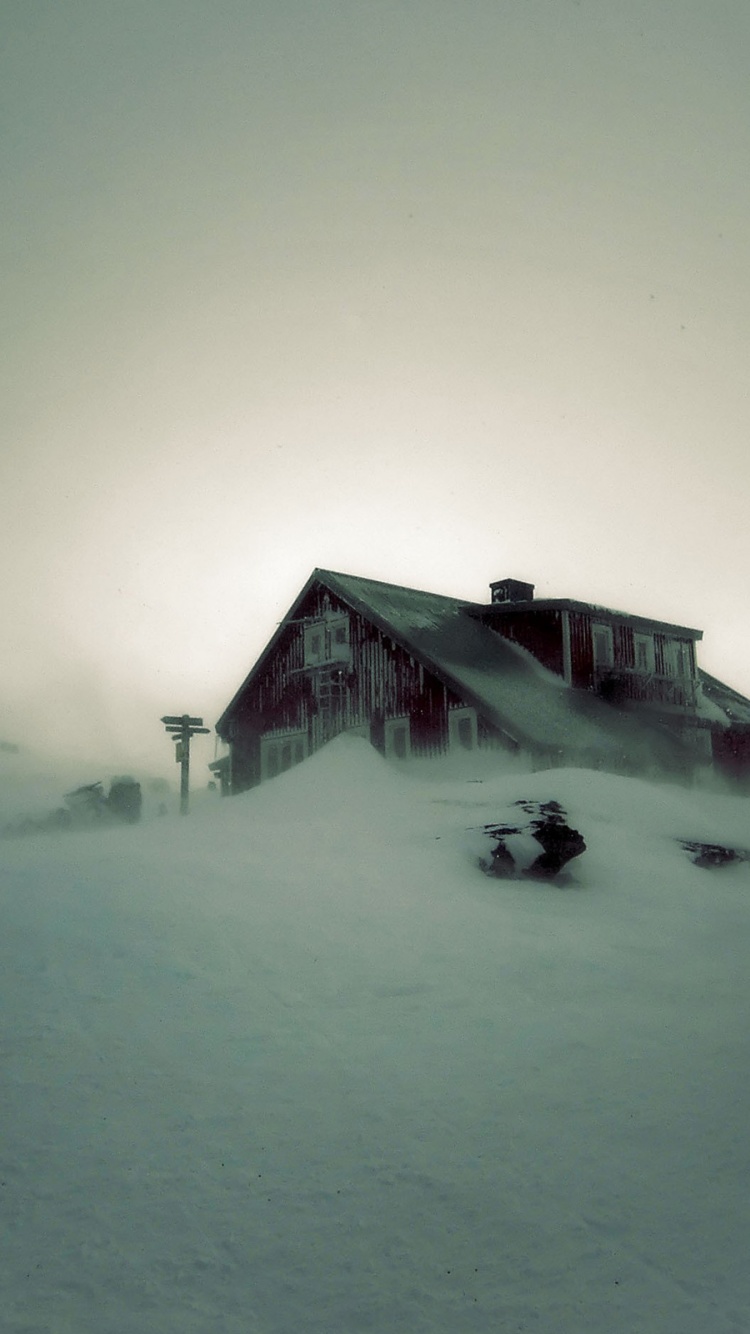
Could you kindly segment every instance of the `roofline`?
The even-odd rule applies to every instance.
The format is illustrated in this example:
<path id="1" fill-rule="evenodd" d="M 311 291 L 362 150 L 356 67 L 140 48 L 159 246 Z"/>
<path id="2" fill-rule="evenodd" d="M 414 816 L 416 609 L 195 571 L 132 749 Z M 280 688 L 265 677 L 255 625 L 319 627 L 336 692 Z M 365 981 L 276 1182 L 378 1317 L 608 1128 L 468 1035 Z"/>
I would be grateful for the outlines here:
<path id="1" fill-rule="evenodd" d="M 409 654 L 416 657 L 445 685 L 476 708 L 479 714 L 501 730 L 514 743 L 518 739 L 508 730 L 505 721 L 489 714 L 486 703 L 473 691 L 455 678 L 428 654 L 405 641 L 388 621 L 383 618 L 363 600 L 340 587 L 337 582 L 337 572 L 316 567 L 229 703 L 215 725 L 215 731 L 221 736 L 239 700 L 262 669 L 285 629 L 292 620 L 299 606 L 315 583 L 321 583 L 355 611 L 362 615 Z M 398 588 L 410 593 L 426 591 L 382 581 L 368 579 L 367 583 L 380 583 L 383 587 Z M 430 596 L 441 598 L 462 609 L 469 608 L 473 605 L 442 594 L 426 594 Z M 342 574 L 341 578 L 357 577 Z"/>
<path id="2" fill-rule="evenodd" d="M 289 611 L 279 623 L 275 631 L 257 658 L 255 662 L 215 724 L 215 731 L 222 737 L 222 728 L 228 721 L 238 701 L 260 670 L 266 658 L 275 647 L 285 630 L 293 614 L 312 586 L 320 572 L 316 569 L 312 573 L 290 607 Z"/>
<path id="3" fill-rule="evenodd" d="M 558 599 L 550 598 L 498 604 L 466 604 L 469 613 L 500 618 L 518 612 L 549 610 L 574 611 L 594 616 L 599 615 L 615 618 L 627 624 L 644 626 L 654 630 L 674 633 L 697 640 L 703 639 L 703 631 L 693 628 L 665 622 L 599 605 L 568 599 Z"/>
<path id="4" fill-rule="evenodd" d="M 490 716 L 486 703 L 473 691 L 454 677 L 428 654 L 403 639 L 390 623 L 371 608 L 366 601 L 338 585 L 338 579 L 359 579 L 363 578 L 316 567 L 313 571 L 216 723 L 215 730 L 221 737 L 240 699 L 259 673 L 303 601 L 315 583 L 320 583 L 369 621 L 412 656 L 416 656 L 441 682 L 474 706 L 493 726 L 501 728 L 510 740 L 518 740 L 507 729 L 499 714 Z M 702 631 L 636 616 L 592 604 L 566 599 L 542 599 L 506 604 L 483 604 L 369 578 L 366 583 L 440 599 L 473 616 L 500 618 L 515 611 L 570 610 L 615 617 L 627 623 L 683 635 L 697 640 L 703 637 Z"/>
<path id="5" fill-rule="evenodd" d="M 750 707 L 750 698 L 743 695 L 740 692 L 701 668 L 698 668 L 698 674 L 702 682 L 708 685 L 709 689 L 717 689 L 728 696 L 734 698 L 737 702 Z"/>
<path id="6" fill-rule="evenodd" d="M 501 731 L 510 740 L 517 743 L 518 738 L 508 731 L 506 721 L 493 710 L 489 710 L 485 701 L 474 691 L 456 678 L 428 653 L 403 639 L 390 623 L 372 610 L 364 600 L 354 597 L 335 586 L 336 573 L 320 570 L 316 574 L 326 577 L 322 580 L 334 592 L 402 648 L 404 652 L 417 658 L 436 678 L 475 708 L 480 715 Z M 427 596 L 442 598 L 463 611 L 472 605 L 446 595 L 426 593 Z M 384 581 L 368 580 L 367 583 L 380 583 L 383 587 L 398 588 L 410 593 L 423 591 L 400 585 L 394 585 Z M 509 648 L 518 648 L 512 642 L 508 640 Z M 329 581 L 334 580 L 333 587 Z"/>

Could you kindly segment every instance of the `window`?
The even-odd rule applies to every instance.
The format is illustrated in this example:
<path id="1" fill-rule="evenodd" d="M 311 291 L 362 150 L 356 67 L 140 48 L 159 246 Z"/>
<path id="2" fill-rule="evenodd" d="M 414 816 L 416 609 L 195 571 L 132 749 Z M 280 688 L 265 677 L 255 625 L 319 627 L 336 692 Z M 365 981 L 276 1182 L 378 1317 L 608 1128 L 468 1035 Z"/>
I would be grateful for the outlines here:
<path id="1" fill-rule="evenodd" d="M 325 660 L 325 629 L 322 621 L 304 625 L 304 655 L 305 665 L 314 665 Z"/>
<path id="2" fill-rule="evenodd" d="M 350 623 L 348 617 L 335 617 L 328 622 L 329 658 L 336 661 L 350 661 Z"/>
<path id="3" fill-rule="evenodd" d="M 306 757 L 308 748 L 307 732 L 297 732 L 295 733 L 273 733 L 262 737 L 260 742 L 261 776 L 263 780 L 275 777 L 301 762 Z"/>
<path id="4" fill-rule="evenodd" d="M 593 623 L 592 628 L 592 640 L 594 664 L 595 668 L 607 668 L 612 666 L 614 661 L 613 633 L 611 625 Z"/>
<path id="5" fill-rule="evenodd" d="M 314 666 L 320 663 L 335 661 L 350 661 L 350 629 L 349 618 L 345 616 L 338 616 L 307 623 L 304 628 L 304 666 Z"/>
<path id="6" fill-rule="evenodd" d="M 635 632 L 634 637 L 634 652 L 635 668 L 638 673 L 645 675 L 652 674 L 654 669 L 655 658 L 653 637 L 648 634 Z"/>
<path id="7" fill-rule="evenodd" d="M 385 753 L 386 757 L 402 760 L 409 758 L 411 754 L 410 733 L 410 718 L 387 719 L 384 725 L 384 731 Z"/>
<path id="8" fill-rule="evenodd" d="M 477 721 L 475 709 L 470 708 L 454 709 L 449 712 L 449 737 L 451 748 L 470 751 L 475 749 L 477 745 Z"/>
<path id="9" fill-rule="evenodd" d="M 678 678 L 690 678 L 692 674 L 692 657 L 690 643 L 683 640 L 674 640 L 669 642 L 666 658 L 671 674 Z"/>

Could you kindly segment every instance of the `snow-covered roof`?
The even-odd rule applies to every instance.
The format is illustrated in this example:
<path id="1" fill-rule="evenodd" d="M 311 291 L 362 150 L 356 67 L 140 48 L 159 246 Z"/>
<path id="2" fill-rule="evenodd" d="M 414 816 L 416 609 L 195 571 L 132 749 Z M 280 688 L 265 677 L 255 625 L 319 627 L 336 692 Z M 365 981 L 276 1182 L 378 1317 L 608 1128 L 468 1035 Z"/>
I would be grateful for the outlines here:
<path id="1" fill-rule="evenodd" d="M 724 725 L 739 724 L 750 726 L 750 700 L 701 669 L 699 675 L 701 681 L 703 698 L 703 710 L 709 717 L 709 709 L 717 721 L 723 721 Z"/>
<path id="2" fill-rule="evenodd" d="M 625 612 L 597 604 L 568 599 L 535 599 L 531 600 L 484 604 L 476 609 L 484 615 L 490 615 L 493 619 L 511 615 L 521 612 L 537 612 L 549 610 L 581 612 L 585 614 L 655 632 L 660 632 L 674 637 L 700 640 L 703 636 L 702 630 Z"/>
<path id="3" fill-rule="evenodd" d="M 326 570 L 316 570 L 314 577 L 380 627 L 469 702 L 488 721 L 516 743 L 547 753 L 560 752 L 610 760 L 632 751 L 637 742 L 653 747 L 656 727 L 635 714 L 622 715 L 591 693 L 571 690 L 561 678 L 546 669 L 530 654 L 470 615 L 476 605 L 445 596 Z M 659 743 L 669 750 L 676 743 L 659 729 Z"/>
<path id="4" fill-rule="evenodd" d="M 487 606 L 434 593 L 324 569 L 315 569 L 286 617 L 218 722 L 217 729 L 221 732 L 240 699 L 269 657 L 287 625 L 294 620 L 312 586 L 319 583 L 376 626 L 475 708 L 482 717 L 514 743 L 548 757 L 561 755 L 581 757 L 586 763 L 621 761 L 624 756 L 660 755 L 667 764 L 682 748 L 674 732 L 646 711 L 620 711 L 590 692 L 571 689 L 562 678 L 543 667 L 530 653 L 501 635 L 477 614 L 490 610 Z M 726 715 L 726 695 L 732 697 L 735 718 L 750 722 L 750 703 L 703 673 L 707 697 Z M 588 604 L 548 600 L 515 606 L 583 608 L 604 611 Z M 675 626 L 663 627 L 697 637 L 702 633 Z"/>

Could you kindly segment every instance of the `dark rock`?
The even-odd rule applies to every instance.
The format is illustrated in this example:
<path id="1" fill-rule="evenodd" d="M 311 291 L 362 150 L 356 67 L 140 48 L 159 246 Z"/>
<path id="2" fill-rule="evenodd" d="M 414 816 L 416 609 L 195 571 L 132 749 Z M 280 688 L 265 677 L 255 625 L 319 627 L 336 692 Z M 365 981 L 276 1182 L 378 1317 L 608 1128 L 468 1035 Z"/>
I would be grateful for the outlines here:
<path id="1" fill-rule="evenodd" d="M 680 840 L 681 847 L 689 854 L 693 864 L 702 868 L 717 868 L 750 860 L 750 851 L 746 850 L 729 848 L 719 844 L 713 844 L 697 841 Z"/>
<path id="2" fill-rule="evenodd" d="M 513 804 L 529 818 L 513 822 L 484 825 L 482 832 L 495 842 L 488 861 L 484 858 L 480 864 L 487 874 L 503 878 L 520 876 L 543 880 L 554 880 L 571 859 L 582 854 L 587 849 L 583 835 L 568 824 L 566 813 L 557 801 L 539 802 L 521 799 Z M 507 842 L 510 835 L 530 835 L 541 847 L 541 853 L 528 865 L 519 867 Z"/>
<path id="3" fill-rule="evenodd" d="M 535 829 L 534 836 L 542 845 L 543 852 L 523 874 L 533 878 L 547 879 L 556 876 L 570 860 L 582 854 L 586 849 L 585 841 L 580 833 L 566 824 L 548 821 Z"/>
<path id="4" fill-rule="evenodd" d="M 140 784 L 130 777 L 121 777 L 112 780 L 107 804 L 109 812 L 115 817 L 130 823 L 136 823 L 141 819 L 142 795 Z"/>

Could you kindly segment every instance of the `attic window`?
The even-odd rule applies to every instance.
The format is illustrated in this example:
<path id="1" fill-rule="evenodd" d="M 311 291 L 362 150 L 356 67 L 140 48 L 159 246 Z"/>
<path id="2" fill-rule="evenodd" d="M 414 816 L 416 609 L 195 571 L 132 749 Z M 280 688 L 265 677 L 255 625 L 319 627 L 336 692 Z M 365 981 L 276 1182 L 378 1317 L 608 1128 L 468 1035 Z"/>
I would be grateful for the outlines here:
<path id="1" fill-rule="evenodd" d="M 339 616 L 330 619 L 328 624 L 329 650 L 329 656 L 332 660 L 341 661 L 348 661 L 350 656 L 350 624 L 348 616 Z"/>
<path id="2" fill-rule="evenodd" d="M 304 626 L 304 660 L 306 667 L 333 661 L 348 661 L 350 656 L 350 630 L 348 617 L 341 615 L 311 622 Z"/>
<path id="3" fill-rule="evenodd" d="M 325 624 L 321 621 L 306 625 L 304 629 L 304 659 L 306 665 L 313 665 L 325 660 Z"/>

